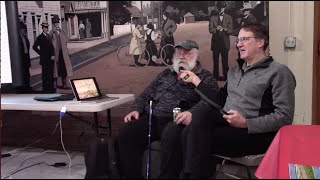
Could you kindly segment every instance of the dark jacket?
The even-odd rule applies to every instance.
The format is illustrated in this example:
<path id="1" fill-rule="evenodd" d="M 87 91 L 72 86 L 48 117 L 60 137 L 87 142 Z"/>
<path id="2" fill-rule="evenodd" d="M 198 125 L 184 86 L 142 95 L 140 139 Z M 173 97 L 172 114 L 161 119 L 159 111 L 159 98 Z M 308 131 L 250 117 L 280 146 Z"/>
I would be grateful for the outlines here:
<path id="1" fill-rule="evenodd" d="M 21 50 L 21 57 L 23 65 L 24 68 L 28 68 L 31 67 L 30 52 L 29 54 L 30 50 L 30 42 L 27 37 L 28 36 L 24 36 L 22 37 L 19 33 L 19 47 Z M 22 38 L 24 37 L 26 42 L 27 48 L 27 54 L 24 53 L 24 47 Z"/>
<path id="2" fill-rule="evenodd" d="M 154 100 L 153 104 L 153 115 L 158 116 L 172 116 L 172 112 L 173 108 L 181 106 L 182 103 L 184 106 L 188 106 L 187 109 L 192 113 L 193 110 L 197 109 L 198 106 L 202 106 L 202 104 L 206 104 L 206 102 L 202 101 L 200 96 L 194 91 L 195 87 L 193 84 L 183 82 L 183 80 L 178 80 L 177 75 L 172 69 L 166 69 L 157 76 L 145 89 L 136 99 L 131 107 L 131 111 L 137 111 L 141 114 L 142 113 L 149 113 L 149 105 L 148 103 L 152 96 Z M 209 71 L 202 68 L 199 63 L 193 72 L 198 75 L 200 79 L 206 83 L 208 87 L 218 92 L 218 85 Z"/>
<path id="3" fill-rule="evenodd" d="M 51 39 L 49 34 L 47 38 L 42 32 L 37 38 L 33 45 L 33 50 L 39 54 L 40 56 L 40 65 L 42 65 L 46 63 L 53 62 L 51 59 L 51 56 L 54 56 L 54 48 L 51 42 Z M 40 48 L 40 49 L 38 48 L 39 46 Z"/>
<path id="4" fill-rule="evenodd" d="M 250 133 L 260 133 L 277 131 L 281 126 L 291 124 L 292 125 L 295 107 L 295 101 L 294 90 L 296 86 L 296 81 L 294 75 L 287 66 L 274 61 L 271 56 L 263 59 L 252 65 L 251 68 L 244 72 L 242 68 L 244 61 L 242 60 L 238 60 L 238 65 L 229 70 L 227 83 L 225 85 L 218 93 L 211 93 L 210 88 L 202 81 L 198 86 L 196 91 L 203 96 L 223 106 L 224 111 L 228 111 L 232 109 L 238 111 L 243 117 L 247 119 L 248 131 Z"/>
<path id="5" fill-rule="evenodd" d="M 232 33 L 233 29 L 233 24 L 232 17 L 226 13 L 224 13 L 221 27 L 228 29 L 225 32 L 224 30 L 221 32 L 222 36 L 223 37 L 221 37 L 225 46 L 225 48 L 229 50 L 230 48 L 230 39 L 229 35 Z M 213 16 L 210 18 L 209 25 L 209 31 L 212 35 L 211 44 L 211 50 L 213 50 L 217 48 L 217 46 L 222 46 L 218 44 L 216 43 L 218 43 L 216 37 L 217 39 L 217 35 L 219 32 L 217 29 L 218 25 L 219 27 L 218 22 L 220 17 L 218 16 Z"/>

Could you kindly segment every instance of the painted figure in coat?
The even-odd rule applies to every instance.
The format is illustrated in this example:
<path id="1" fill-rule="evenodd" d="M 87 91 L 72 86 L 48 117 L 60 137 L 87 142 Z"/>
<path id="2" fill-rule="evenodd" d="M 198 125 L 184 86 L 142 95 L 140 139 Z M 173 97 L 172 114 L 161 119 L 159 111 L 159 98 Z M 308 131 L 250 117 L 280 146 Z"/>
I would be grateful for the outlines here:
<path id="1" fill-rule="evenodd" d="M 21 59 L 22 68 L 23 74 L 23 85 L 18 87 L 16 87 L 16 92 L 19 93 L 28 93 L 32 92 L 32 88 L 30 86 L 30 72 L 29 68 L 31 67 L 30 54 L 29 52 L 30 48 L 30 42 L 27 36 L 27 26 L 22 22 L 20 22 L 19 27 L 19 46 L 21 54 L 20 53 Z"/>
<path id="2" fill-rule="evenodd" d="M 145 57 L 147 58 L 151 58 L 149 64 L 150 65 L 158 65 L 154 62 L 158 59 L 158 51 L 156 45 L 154 41 L 155 41 L 159 34 L 155 34 L 154 31 L 154 27 L 152 23 L 149 23 L 147 26 L 147 30 L 145 35 L 146 49 L 149 53 L 149 57 Z"/>
<path id="3" fill-rule="evenodd" d="M 228 64 L 228 54 L 230 47 L 230 37 L 229 37 L 233 30 L 233 23 L 232 18 L 229 14 L 225 13 L 225 10 L 226 6 L 225 2 L 220 2 L 220 0 L 217 4 L 217 7 L 219 11 L 219 15 L 214 15 L 210 18 L 209 25 L 209 31 L 212 35 L 211 44 L 211 48 L 213 56 L 213 65 L 214 63 L 213 72 L 214 76 L 217 80 L 224 81 L 227 79 L 227 73 L 229 69 Z M 220 77 L 219 72 L 219 57 L 221 54 L 222 64 L 223 75 L 224 76 Z"/>
<path id="4" fill-rule="evenodd" d="M 163 17 L 163 21 L 160 27 L 161 34 L 161 38 L 160 49 L 165 46 L 165 45 L 170 44 L 174 46 L 175 44 L 173 35 L 177 28 L 177 24 L 176 23 L 172 18 L 168 12 L 164 12 Z M 166 56 L 162 55 L 162 57 L 166 57 L 165 61 L 171 61 L 174 53 L 174 49 L 170 49 L 172 48 L 165 50 Z M 162 51 L 158 52 L 161 53 L 161 52 Z"/>
<path id="5" fill-rule="evenodd" d="M 83 23 L 82 19 L 81 21 L 80 19 L 79 30 L 80 39 L 84 39 L 85 37 L 85 29 L 86 29 L 84 24 Z"/>
<path id="6" fill-rule="evenodd" d="M 88 18 L 86 20 L 86 25 L 84 26 L 86 26 L 85 30 L 86 34 L 86 38 L 91 38 L 92 37 L 91 28 L 92 30 L 91 24 Z"/>
<path id="7" fill-rule="evenodd" d="M 130 54 L 134 56 L 134 60 L 136 64 L 140 62 L 138 62 L 139 57 L 142 53 L 141 43 L 140 38 L 141 38 L 145 37 L 142 35 L 140 31 L 142 30 L 142 24 L 139 23 L 135 25 L 135 27 L 132 32 L 132 37 L 130 42 L 129 53 Z"/>
<path id="8" fill-rule="evenodd" d="M 57 88 L 66 89 L 70 89 L 70 87 L 67 87 L 67 83 L 66 78 L 69 77 L 73 76 L 73 70 L 71 61 L 69 55 L 67 44 L 67 36 L 64 31 L 60 28 L 60 24 L 59 22 L 60 20 L 58 16 L 55 16 L 52 20 L 54 26 L 50 34 L 52 38 L 52 43 L 54 48 L 55 56 L 54 74 L 55 82 Z M 58 86 L 58 80 L 59 76 L 61 78 L 62 86 Z"/>
<path id="9" fill-rule="evenodd" d="M 40 56 L 40 62 L 39 62 L 42 68 L 42 89 L 43 93 L 54 93 L 56 92 L 56 88 L 54 82 L 54 61 L 55 59 L 54 48 L 51 41 L 52 38 L 48 32 L 49 23 L 48 25 L 48 23 L 45 19 L 41 24 L 43 31 L 37 38 L 33 45 L 33 50 L 39 54 Z"/>

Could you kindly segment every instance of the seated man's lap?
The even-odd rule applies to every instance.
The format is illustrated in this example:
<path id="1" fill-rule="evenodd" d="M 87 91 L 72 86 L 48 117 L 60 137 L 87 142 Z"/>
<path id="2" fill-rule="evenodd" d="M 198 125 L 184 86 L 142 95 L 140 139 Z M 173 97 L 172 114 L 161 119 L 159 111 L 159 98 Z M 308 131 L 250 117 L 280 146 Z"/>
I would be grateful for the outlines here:
<path id="1" fill-rule="evenodd" d="M 276 133 L 276 132 L 263 133 L 253 134 L 248 134 L 248 129 L 244 128 L 236 128 L 229 126 L 218 126 L 213 129 L 212 134 L 212 138 L 211 142 L 212 146 L 212 153 L 216 154 L 228 156 L 241 156 L 253 154 L 260 154 L 265 153 L 273 139 Z"/>

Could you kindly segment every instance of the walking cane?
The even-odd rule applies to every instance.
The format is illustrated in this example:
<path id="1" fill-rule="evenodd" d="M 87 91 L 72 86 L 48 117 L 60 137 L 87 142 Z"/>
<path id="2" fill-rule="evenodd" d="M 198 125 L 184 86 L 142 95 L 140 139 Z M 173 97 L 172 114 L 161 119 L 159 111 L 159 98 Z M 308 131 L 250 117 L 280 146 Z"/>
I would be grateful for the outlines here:
<path id="1" fill-rule="evenodd" d="M 150 100 L 150 104 L 149 108 L 150 108 L 148 128 L 148 149 L 147 154 L 148 152 L 147 156 L 146 171 L 146 179 L 149 179 L 150 173 L 150 165 L 151 149 L 151 129 L 152 121 L 151 123 L 152 117 L 152 102 L 154 101 Z"/>

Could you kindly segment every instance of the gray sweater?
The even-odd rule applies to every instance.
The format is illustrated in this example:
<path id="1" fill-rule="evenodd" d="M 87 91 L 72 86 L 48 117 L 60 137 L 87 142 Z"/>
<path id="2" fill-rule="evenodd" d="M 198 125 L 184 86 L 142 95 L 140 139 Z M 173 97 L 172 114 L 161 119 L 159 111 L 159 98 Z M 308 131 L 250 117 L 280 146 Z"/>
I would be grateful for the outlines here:
<path id="1" fill-rule="evenodd" d="M 247 119 L 248 133 L 260 133 L 276 131 L 284 125 L 292 124 L 295 107 L 295 103 L 294 90 L 296 86 L 296 81 L 294 75 L 287 66 L 274 61 L 272 57 L 267 57 L 250 66 L 252 67 L 245 72 L 242 68 L 244 61 L 239 59 L 238 65 L 229 70 L 228 75 L 228 80 L 224 87 L 218 93 L 211 94 L 203 81 L 198 86 L 196 91 L 204 97 L 209 99 L 221 105 L 226 112 L 232 109 L 240 112 L 243 117 Z"/>
<path id="2" fill-rule="evenodd" d="M 191 112 L 199 106 L 207 103 L 201 100 L 199 95 L 194 91 L 195 87 L 193 84 L 183 82 L 183 80 L 178 80 L 177 75 L 172 69 L 166 69 L 157 76 L 144 90 L 135 100 L 133 104 L 130 109 L 132 111 L 137 111 L 141 114 L 145 113 L 149 113 L 149 105 L 148 103 L 152 96 L 153 100 L 153 116 L 165 116 L 169 117 L 173 115 L 172 110 L 176 107 L 183 106 L 184 110 L 187 110 Z M 202 68 L 199 61 L 197 65 L 194 69 L 193 72 L 199 76 L 201 80 L 207 84 L 209 88 L 217 92 L 219 88 L 217 83 L 214 79 L 211 72 Z"/>

